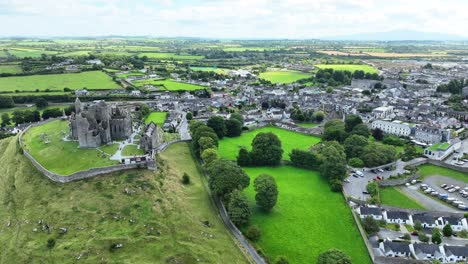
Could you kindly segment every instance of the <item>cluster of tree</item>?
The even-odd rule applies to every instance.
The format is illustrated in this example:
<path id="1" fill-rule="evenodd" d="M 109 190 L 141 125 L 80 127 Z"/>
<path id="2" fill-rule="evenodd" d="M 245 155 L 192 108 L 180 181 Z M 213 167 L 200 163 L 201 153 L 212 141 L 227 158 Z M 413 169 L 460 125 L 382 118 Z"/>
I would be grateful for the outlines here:
<path id="1" fill-rule="evenodd" d="M 63 111 L 61 109 L 57 108 L 51 108 L 43 111 L 42 116 L 43 119 L 55 118 L 58 117 L 63 116 Z"/>
<path id="2" fill-rule="evenodd" d="M 357 70 L 353 72 L 347 71 L 336 70 L 328 68 L 325 69 L 319 69 L 315 76 L 315 81 L 328 84 L 330 86 L 347 85 L 351 84 L 351 79 L 362 79 L 379 80 L 383 79 L 376 73 L 366 73 L 361 70 Z M 305 81 L 311 81 L 310 79 Z"/>
<path id="3" fill-rule="evenodd" d="M 351 258 L 347 255 L 341 251 L 337 249 L 331 249 L 320 254 L 318 258 L 317 264 L 351 264 Z"/>
<path id="4" fill-rule="evenodd" d="M 450 96 L 451 97 L 447 100 L 447 104 L 455 111 L 459 111 L 461 112 L 465 111 L 468 111 L 468 106 L 462 102 L 465 98 L 461 97 L 463 96 L 459 94 L 454 94 Z"/>
<path id="5" fill-rule="evenodd" d="M 302 111 L 301 109 L 297 108 L 296 108 L 292 111 L 291 115 L 291 119 L 301 122 L 321 122 L 323 121 L 325 116 L 324 112 L 320 111 L 315 112 L 310 110 L 306 111 Z"/>
<path id="6" fill-rule="evenodd" d="M 226 76 L 222 74 L 217 73 L 213 71 L 191 71 L 189 77 L 190 79 L 199 80 L 204 81 L 202 82 L 207 82 L 214 79 L 215 80 L 222 80 L 226 78 Z"/>
<path id="7" fill-rule="evenodd" d="M 380 202 L 380 193 L 379 186 L 377 182 L 373 181 L 374 182 L 369 182 L 366 187 L 367 192 L 368 192 L 371 197 L 369 203 L 374 204 L 379 204 Z"/>
<path id="8" fill-rule="evenodd" d="M 319 170 L 321 163 L 322 163 L 321 158 L 317 153 L 310 151 L 301 150 L 297 149 L 293 149 L 290 154 L 289 154 L 292 165 L 297 167 L 315 170 Z"/>
<path id="9" fill-rule="evenodd" d="M 273 133 L 269 132 L 267 133 L 263 132 L 257 134 L 252 142 L 252 151 L 249 153 L 247 149 L 243 148 L 240 149 L 237 159 L 237 163 L 241 166 L 276 166 L 281 164 L 282 157 L 283 151 L 281 142 L 277 136 Z"/>
<path id="10" fill-rule="evenodd" d="M 244 121 L 242 116 L 236 113 L 232 113 L 230 118 L 225 120 L 222 116 L 212 116 L 207 122 L 207 126 L 213 129 L 220 140 L 225 136 L 232 137 L 236 137 L 241 135 Z"/>
<path id="11" fill-rule="evenodd" d="M 0 109 L 5 108 L 13 108 L 15 105 L 15 103 L 12 97 L 10 96 L 0 96 Z"/>
<path id="12" fill-rule="evenodd" d="M 36 122 L 40 121 L 41 117 L 40 112 L 36 110 L 34 111 L 29 110 L 25 110 L 21 111 L 22 110 L 17 110 L 12 113 L 12 117 L 11 119 L 16 125 L 24 123 Z"/>
<path id="13" fill-rule="evenodd" d="M 456 94 L 461 94 L 464 87 L 468 86 L 468 79 L 459 79 L 461 80 L 454 79 L 456 80 L 452 80 L 447 84 L 443 84 L 438 86 L 436 91 L 438 92 Z"/>
<path id="14" fill-rule="evenodd" d="M 191 133 L 192 137 L 192 146 L 193 150 L 198 157 L 204 157 L 208 159 L 204 161 L 208 164 L 218 158 L 217 157 L 218 137 L 214 130 L 203 123 L 198 121 L 192 121 L 189 125 L 189 129 Z M 213 153 L 215 154 L 216 158 L 213 158 Z"/>
<path id="15" fill-rule="evenodd" d="M 10 137 L 14 135 L 14 134 L 11 133 L 7 131 L 0 131 L 0 139 L 2 139 Z"/>
<path id="16" fill-rule="evenodd" d="M 364 165 L 368 167 L 373 167 L 389 163 L 395 160 L 397 156 L 396 151 L 394 147 L 378 143 L 369 142 L 368 138 L 370 134 L 369 130 L 366 125 L 363 124 L 361 118 L 356 115 L 348 115 L 344 122 L 340 120 L 332 120 L 326 123 L 324 127 L 324 132 L 323 139 L 329 141 L 336 141 L 342 144 L 345 150 L 346 158 L 348 160 L 356 167 L 361 167 Z M 396 144 L 400 144 L 400 141 L 390 138 L 389 137 L 389 142 Z M 384 138 L 383 133 L 380 135 L 374 135 L 378 138 Z M 380 132 L 375 130 L 373 134 L 377 134 Z"/>

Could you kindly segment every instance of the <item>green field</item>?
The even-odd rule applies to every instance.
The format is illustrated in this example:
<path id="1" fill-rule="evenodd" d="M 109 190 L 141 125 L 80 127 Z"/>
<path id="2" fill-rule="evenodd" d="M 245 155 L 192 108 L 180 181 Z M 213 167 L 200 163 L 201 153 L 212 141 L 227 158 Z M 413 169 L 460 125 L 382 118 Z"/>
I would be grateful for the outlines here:
<path id="1" fill-rule="evenodd" d="M 321 124 L 318 123 L 297 123 L 296 125 L 306 128 L 312 128 L 317 126 Z"/>
<path id="2" fill-rule="evenodd" d="M 377 69 L 369 65 L 361 64 L 318 64 L 313 66 L 322 69 L 330 68 L 334 70 L 347 71 L 353 72 L 357 70 L 361 70 L 367 73 L 367 72 L 372 73 L 378 73 Z"/>
<path id="3" fill-rule="evenodd" d="M 200 56 L 187 54 L 165 53 L 151 53 L 145 52 L 143 53 L 139 53 L 138 56 L 141 57 L 146 56 L 151 59 L 164 59 L 183 60 L 199 60 L 204 58 L 204 56 Z"/>
<path id="4" fill-rule="evenodd" d="M 121 88 L 118 84 L 114 82 L 110 76 L 100 71 L 86 71 L 88 72 L 61 74 L 38 75 L 26 76 L 20 76 L 0 78 L 0 91 L 10 91 L 12 92 L 16 90 L 25 91 L 34 91 L 38 89 L 41 91 L 48 89 L 52 91 L 62 91 L 66 87 L 73 89 L 81 89 L 85 87 L 90 90 L 116 89 Z"/>
<path id="5" fill-rule="evenodd" d="M 24 148 L 45 168 L 55 173 L 65 176 L 83 170 L 87 170 L 92 168 L 101 167 L 117 164 L 119 162 L 109 160 L 107 156 L 95 149 L 83 149 L 78 147 L 78 142 L 74 141 L 65 141 L 61 140 L 69 133 L 68 121 L 53 121 L 43 125 L 31 128 L 24 134 L 23 139 Z M 42 136 L 44 133 L 48 136 L 50 143 L 45 142 Z"/>
<path id="6" fill-rule="evenodd" d="M 387 187 L 385 188 L 380 188 L 380 196 L 381 202 L 382 204 L 396 207 L 400 208 L 415 209 L 424 209 L 426 208 L 413 199 L 409 197 L 403 193 L 396 187 Z"/>
<path id="7" fill-rule="evenodd" d="M 111 156 L 115 154 L 117 151 L 119 147 L 119 144 L 112 144 L 108 145 L 100 146 L 99 149 L 100 150 Z"/>
<path id="8" fill-rule="evenodd" d="M 122 151 L 122 156 L 137 156 L 144 155 L 144 150 L 140 148 L 139 149 L 137 145 L 128 145 L 124 147 Z"/>
<path id="9" fill-rule="evenodd" d="M 36 106 L 32 106 L 30 107 L 17 107 L 4 109 L 0 109 L 0 114 L 7 113 L 11 116 L 14 111 L 26 111 L 24 110 L 33 111 L 38 110 Z M 51 109 L 55 108 L 64 109 L 70 106 L 71 105 L 65 104 L 61 104 L 57 105 L 50 105 L 44 108 L 40 109 L 39 108 L 39 112 L 42 114 L 46 109 Z"/>
<path id="10" fill-rule="evenodd" d="M 308 78 L 312 76 L 311 74 L 298 71 L 291 71 L 287 70 L 289 71 L 269 71 L 261 73 L 260 72 L 259 78 L 264 79 L 273 83 L 292 83 L 301 79 L 303 79 Z"/>
<path id="11" fill-rule="evenodd" d="M 208 71 L 215 72 L 219 74 L 226 74 L 231 70 L 229 69 L 213 67 L 190 67 L 191 70 L 196 71 Z"/>
<path id="12" fill-rule="evenodd" d="M 203 261 L 199 263 L 219 263 L 223 259 L 228 259 L 230 263 L 241 264 L 248 263 L 217 214 L 202 184 L 200 175 L 192 159 L 187 142 L 173 145 L 160 155 L 164 166 L 160 166 L 157 172 L 138 170 L 121 172 L 66 184 L 54 183 L 37 171 L 24 156 L 20 155 L 16 137 L 0 140 L 0 165 L 2 169 L 0 176 L 0 202 L 2 206 L 0 213 L 1 230 L 0 243 L 0 258 L 2 263 L 116 263 L 197 263 L 197 259 Z M 191 184 L 187 186 L 181 184 L 180 179 L 185 171 L 191 178 Z M 37 221 L 42 221 L 52 228 L 49 235 Z M 47 247 L 47 239 L 55 239 L 55 245 L 50 251 Z M 122 243 L 123 247 L 113 252 L 109 248 L 116 243 Z M 65 235 L 58 232 L 63 226 L 69 231 Z M 132 195 L 125 194 L 124 189 L 132 190 Z M 204 225 L 202 221 L 208 221 L 209 227 Z"/>
<path id="13" fill-rule="evenodd" d="M 251 151 L 251 143 L 254 138 L 258 133 L 263 132 L 272 132 L 278 136 L 282 143 L 282 147 L 284 151 L 283 156 L 283 160 L 289 160 L 289 153 L 295 148 L 306 150 L 310 148 L 313 145 L 319 142 L 320 138 L 318 137 L 306 135 L 283 129 L 274 127 L 266 127 L 258 129 L 251 131 L 242 133 L 241 137 L 236 137 L 232 138 L 226 137 L 219 141 L 219 146 L 218 150 L 220 157 L 225 158 L 231 160 L 236 160 L 240 147 L 245 147 Z"/>
<path id="14" fill-rule="evenodd" d="M 74 57 L 83 56 L 87 56 L 91 53 L 93 52 L 89 50 L 78 50 L 80 51 L 76 51 L 68 52 L 60 54 L 60 56 L 67 57 Z"/>
<path id="15" fill-rule="evenodd" d="M 20 64 L 0 64 L 0 74 L 3 73 L 9 73 L 14 74 L 23 72 Z"/>
<path id="16" fill-rule="evenodd" d="M 286 166 L 275 168 L 246 168 L 245 170 L 251 178 L 251 184 L 245 191 L 250 201 L 253 211 L 252 224 L 259 226 L 262 233 L 261 237 L 257 244 L 270 258 L 274 259 L 281 255 L 287 257 L 290 263 L 316 263 L 318 255 L 322 252 L 334 248 L 340 249 L 351 257 L 353 263 L 365 264 L 371 262 L 364 244 L 350 211 L 341 193 L 332 193 L 328 184 L 317 172 Z M 266 214 L 257 209 L 255 205 L 255 194 L 252 182 L 260 173 L 266 173 L 274 177 L 278 185 L 279 196 L 277 204 L 271 213 Z"/>
<path id="17" fill-rule="evenodd" d="M 165 121 L 167 116 L 167 112 L 151 112 L 145 119 L 145 124 L 150 124 L 148 123 L 152 122 L 156 124 L 161 126 L 163 125 Z"/>
<path id="18" fill-rule="evenodd" d="M 132 83 L 138 87 L 142 87 L 145 85 L 149 84 L 155 86 L 163 86 L 166 90 L 173 91 L 189 91 L 202 90 L 206 88 L 205 86 L 198 85 L 187 83 L 179 82 L 167 79 L 165 80 L 146 79 L 148 80 L 143 80 L 135 81 Z"/>
<path id="19" fill-rule="evenodd" d="M 420 175 L 424 178 L 430 176 L 443 176 L 448 177 L 464 182 L 468 183 L 468 174 L 450 169 L 430 164 L 426 164 L 418 167 L 418 171 Z"/>
<path id="20" fill-rule="evenodd" d="M 7 51 L 10 55 L 20 58 L 28 57 L 37 58 L 41 57 L 42 54 L 52 55 L 58 53 L 54 51 L 50 51 L 31 49 L 16 48 L 12 48 Z"/>

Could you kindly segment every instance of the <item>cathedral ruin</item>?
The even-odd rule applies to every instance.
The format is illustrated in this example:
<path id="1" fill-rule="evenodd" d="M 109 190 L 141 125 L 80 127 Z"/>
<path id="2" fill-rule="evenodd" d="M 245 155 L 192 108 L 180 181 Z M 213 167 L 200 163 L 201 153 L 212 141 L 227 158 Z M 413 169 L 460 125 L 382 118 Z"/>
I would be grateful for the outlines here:
<path id="1" fill-rule="evenodd" d="M 78 140 L 80 148 L 95 148 L 101 145 L 110 143 L 114 140 L 120 140 L 129 138 L 133 131 L 132 118 L 129 112 L 116 106 L 111 106 L 102 101 L 98 101 L 88 104 L 82 104 L 78 97 L 75 102 L 75 112 L 71 115 L 69 120 L 70 132 L 70 138 L 74 140 Z"/>

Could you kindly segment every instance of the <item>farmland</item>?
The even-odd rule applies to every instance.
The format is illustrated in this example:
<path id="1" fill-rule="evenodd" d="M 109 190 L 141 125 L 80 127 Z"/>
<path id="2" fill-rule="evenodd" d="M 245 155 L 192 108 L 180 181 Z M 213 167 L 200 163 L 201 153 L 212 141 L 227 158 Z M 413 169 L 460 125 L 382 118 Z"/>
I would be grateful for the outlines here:
<path id="1" fill-rule="evenodd" d="M 226 74 L 231 70 L 229 69 L 220 68 L 214 67 L 190 67 L 191 70 L 196 71 L 210 71 L 215 72 L 219 74 Z"/>
<path id="2" fill-rule="evenodd" d="M 14 74 L 23 72 L 20 64 L 0 64 L 0 74 L 3 73 L 9 73 Z"/>
<path id="3" fill-rule="evenodd" d="M 251 178 L 251 184 L 245 191 L 249 199 L 253 212 L 251 223 L 258 226 L 263 234 L 257 244 L 268 256 L 274 259 L 278 256 L 284 256 L 292 263 L 316 263 L 317 258 L 320 253 L 332 248 L 340 249 L 350 256 L 353 262 L 363 264 L 371 262 L 350 211 L 341 193 L 332 193 L 327 183 L 317 172 L 286 166 L 274 168 L 244 168 Z M 279 196 L 277 205 L 270 214 L 265 214 L 255 206 L 255 192 L 252 185 L 254 179 L 261 173 L 265 173 L 274 177 L 278 185 Z"/>
<path id="4" fill-rule="evenodd" d="M 269 71 L 261 73 L 260 72 L 259 78 L 260 78 L 264 79 L 273 83 L 292 83 L 301 79 L 303 79 L 308 78 L 312 76 L 311 74 L 298 71 L 291 71 L 289 70 L 281 71 L 277 70 L 279 71 Z"/>
<path id="5" fill-rule="evenodd" d="M 42 54 L 52 55 L 57 53 L 58 52 L 41 50 L 32 49 L 18 48 L 14 48 L 12 49 L 8 49 L 7 51 L 9 55 L 15 56 L 19 58 L 30 57 L 36 58 L 41 57 Z"/>
<path id="6" fill-rule="evenodd" d="M 199 60 L 204 58 L 205 57 L 201 56 L 186 54 L 166 53 L 153 53 L 143 52 L 145 53 L 140 53 L 137 55 L 141 57 L 146 56 L 151 59 L 164 59 L 183 60 Z"/>
<path id="7" fill-rule="evenodd" d="M 165 121 L 167 116 L 167 112 L 151 112 L 145 119 L 145 123 L 148 124 L 151 122 L 155 123 L 156 124 L 161 126 Z"/>
<path id="8" fill-rule="evenodd" d="M 9 91 L 14 92 L 15 90 L 24 91 L 34 91 L 38 88 L 41 92 L 47 89 L 51 91 L 62 91 L 66 87 L 73 89 L 81 89 L 85 87 L 90 90 L 101 89 L 114 89 L 121 88 L 118 84 L 113 81 L 111 77 L 100 71 L 86 71 L 88 72 L 61 74 L 37 75 L 0 78 L 0 92 Z"/>
<path id="9" fill-rule="evenodd" d="M 334 70 L 347 71 L 353 72 L 357 70 L 361 70 L 367 73 L 377 73 L 377 69 L 369 65 L 361 64 L 319 64 L 314 66 L 318 67 L 316 68 L 324 69 L 329 68 Z"/>
<path id="10" fill-rule="evenodd" d="M 189 91 L 202 90 L 206 88 L 204 86 L 187 83 L 179 82 L 167 79 L 165 80 L 148 79 L 148 80 L 137 81 L 133 82 L 137 87 L 142 87 L 145 85 L 150 84 L 154 86 L 163 86 L 166 90 L 173 91 Z"/>
<path id="11" fill-rule="evenodd" d="M 62 139 L 68 134 L 69 130 L 67 121 L 56 120 L 46 124 L 31 128 L 24 134 L 23 139 L 24 148 L 43 166 L 49 170 L 60 175 L 69 175 L 78 171 L 85 170 L 97 167 L 103 167 L 116 164 L 118 162 L 109 160 L 107 156 L 95 149 L 86 149 L 78 148 L 78 142 L 74 141 L 63 141 Z M 49 138 L 50 142 L 46 142 L 45 138 Z"/>
<path id="12" fill-rule="evenodd" d="M 250 150 L 252 141 L 257 134 L 261 132 L 272 132 L 278 136 L 282 143 L 282 147 L 284 151 L 283 156 L 283 160 L 289 160 L 289 153 L 295 148 L 306 150 L 310 148 L 313 145 L 319 142 L 320 138 L 314 136 L 310 136 L 286 130 L 274 127 L 266 127 L 247 132 L 242 133 L 241 137 L 230 138 L 226 137 L 219 141 L 219 155 L 223 158 L 231 160 L 235 160 L 241 147 L 244 147 Z"/>
<path id="13" fill-rule="evenodd" d="M 425 209 L 425 207 L 420 204 L 416 201 L 406 195 L 399 190 L 398 187 L 387 187 L 385 188 L 381 188 L 380 191 L 380 196 L 381 202 L 382 204 L 401 208 L 414 209 Z"/>
<path id="14" fill-rule="evenodd" d="M 3 225 L 0 240 L 1 251 L 0 258 L 8 262 L 23 263 L 37 262 L 44 263 L 70 263 L 76 261 L 86 263 L 100 263 L 102 259 L 114 263 L 196 263 L 198 259 L 206 263 L 217 263 L 221 257 L 229 259 L 230 263 L 243 264 L 247 261 L 216 214 L 203 185 L 186 143 L 173 145 L 160 155 L 165 164 L 159 172 L 138 170 L 122 172 L 86 180 L 64 184 L 54 183 L 39 173 L 19 151 L 16 138 L 0 140 L 0 162 L 2 169 L 0 176 L 0 192 L 4 194 L 0 198 L 0 203 L 4 205 L 0 213 L 0 222 L 4 223 L 11 222 L 11 226 Z M 191 176 L 191 185 L 185 186 L 180 183 L 180 177 L 185 172 Z M 38 221 L 42 221 L 51 227 L 51 233 L 43 231 Z M 116 251 L 110 250 L 111 244 L 120 243 L 124 246 Z M 50 250 L 47 245 L 49 238 L 56 243 Z M 58 234 L 61 227 L 68 228 L 67 234 Z M 134 191 L 131 196 L 122 192 L 125 188 Z M 209 223 L 209 227 L 203 224 L 204 220 Z"/>

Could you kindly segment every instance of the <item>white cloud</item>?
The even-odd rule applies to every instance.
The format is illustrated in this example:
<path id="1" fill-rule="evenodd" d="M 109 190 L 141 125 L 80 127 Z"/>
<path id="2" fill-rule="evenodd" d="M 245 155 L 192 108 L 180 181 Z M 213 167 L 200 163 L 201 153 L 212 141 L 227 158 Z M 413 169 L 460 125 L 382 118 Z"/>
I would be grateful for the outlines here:
<path id="1" fill-rule="evenodd" d="M 175 0 L 143 0 L 130 2 L 122 0 L 40 0 L 0 0 L 0 35 L 107 35 L 111 34 L 134 35 L 177 36 L 260 38 L 313 38 L 365 32 L 379 32 L 397 29 L 403 29 L 456 34 L 468 37 L 468 18 L 463 10 L 468 10 L 468 1 L 462 0 L 345 0 L 196 0 L 189 1 Z"/>

